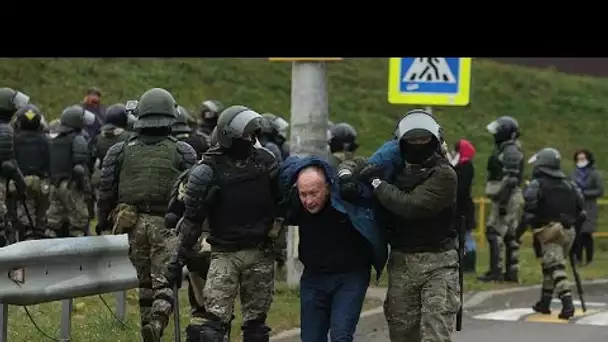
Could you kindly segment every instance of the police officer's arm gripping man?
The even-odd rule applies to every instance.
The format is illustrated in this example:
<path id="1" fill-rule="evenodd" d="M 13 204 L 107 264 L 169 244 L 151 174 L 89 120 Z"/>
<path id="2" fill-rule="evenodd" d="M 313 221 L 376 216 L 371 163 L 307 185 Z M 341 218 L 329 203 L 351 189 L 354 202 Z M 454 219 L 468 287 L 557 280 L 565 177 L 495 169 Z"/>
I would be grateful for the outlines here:
<path id="1" fill-rule="evenodd" d="M 424 218 L 433 216 L 447 207 L 454 204 L 457 188 L 457 176 L 453 168 L 448 165 L 441 165 L 433 174 L 429 176 L 425 182 L 408 192 L 402 191 L 395 186 L 386 182 L 382 182 L 375 188 L 374 193 L 379 202 L 386 208 L 396 214 L 406 218 Z"/>

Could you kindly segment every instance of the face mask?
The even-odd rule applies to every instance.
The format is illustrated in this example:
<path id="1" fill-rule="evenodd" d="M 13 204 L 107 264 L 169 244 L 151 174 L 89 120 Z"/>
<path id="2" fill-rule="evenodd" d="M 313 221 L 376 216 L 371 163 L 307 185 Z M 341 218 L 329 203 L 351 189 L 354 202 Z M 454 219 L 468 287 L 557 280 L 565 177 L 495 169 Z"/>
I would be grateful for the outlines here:
<path id="1" fill-rule="evenodd" d="M 241 160 L 245 159 L 250 156 L 254 141 L 242 139 L 233 139 L 231 147 L 228 150 L 230 155 L 236 159 Z"/>
<path id="2" fill-rule="evenodd" d="M 402 143 L 403 148 L 402 151 L 404 155 L 404 159 L 411 164 L 421 164 L 432 156 L 436 151 L 436 144 L 431 143 L 421 144 L 414 144 Z"/>
<path id="3" fill-rule="evenodd" d="M 580 168 L 584 168 L 590 163 L 586 160 L 582 160 L 584 161 L 578 161 L 576 164 L 577 167 Z"/>

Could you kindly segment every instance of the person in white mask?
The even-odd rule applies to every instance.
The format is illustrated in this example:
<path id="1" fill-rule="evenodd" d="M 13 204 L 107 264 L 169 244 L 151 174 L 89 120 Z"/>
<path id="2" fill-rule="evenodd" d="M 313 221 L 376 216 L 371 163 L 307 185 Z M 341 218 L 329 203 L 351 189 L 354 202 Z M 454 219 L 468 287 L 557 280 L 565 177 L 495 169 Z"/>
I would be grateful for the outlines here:
<path id="1" fill-rule="evenodd" d="M 592 153 L 586 149 L 580 149 L 574 153 L 574 160 L 576 167 L 571 176 L 572 180 L 576 183 L 583 193 L 585 201 L 585 210 L 587 214 L 587 219 L 583 224 L 581 228 L 580 233 L 575 240 L 571 251 L 572 255 L 578 263 L 583 263 L 583 252 L 585 252 L 585 263 L 589 263 L 593 260 L 594 250 L 593 232 L 597 231 L 598 210 L 597 199 L 602 197 L 604 192 L 601 173 L 595 167 L 595 159 Z"/>

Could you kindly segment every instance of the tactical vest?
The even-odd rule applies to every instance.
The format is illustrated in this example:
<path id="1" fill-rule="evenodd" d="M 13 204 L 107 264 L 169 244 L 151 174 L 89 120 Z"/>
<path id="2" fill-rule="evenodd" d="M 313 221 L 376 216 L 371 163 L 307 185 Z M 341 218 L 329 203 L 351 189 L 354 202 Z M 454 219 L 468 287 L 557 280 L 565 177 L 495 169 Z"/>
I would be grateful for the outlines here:
<path id="1" fill-rule="evenodd" d="M 130 133 L 126 131 L 122 131 L 119 135 L 105 135 L 104 132 L 97 136 L 97 140 L 95 145 L 96 149 L 96 157 L 102 160 L 105 156 L 110 147 L 117 143 L 122 141 L 126 141 L 129 137 Z"/>
<path id="2" fill-rule="evenodd" d="M 14 141 L 13 140 L 13 128 L 7 123 L 2 122 L 0 125 L 0 163 L 11 160 L 15 158 L 13 146 Z"/>
<path id="3" fill-rule="evenodd" d="M 17 162 L 24 176 L 31 175 L 35 175 L 41 177 L 46 177 L 48 166 L 49 145 L 43 132 L 27 131 L 21 131 L 15 135 L 15 153 Z"/>
<path id="4" fill-rule="evenodd" d="M 431 217 L 425 218 L 405 218 L 390 211 L 380 205 L 377 211 L 379 223 L 387 227 L 389 242 L 392 249 L 398 250 L 409 253 L 428 252 L 441 252 L 455 248 L 455 242 L 456 232 L 453 226 L 455 213 L 456 199 L 454 199 L 454 204 L 444 209 L 439 213 Z M 417 166 L 407 165 L 395 174 L 389 182 L 404 192 L 408 192 L 425 182 L 428 178 L 432 176 L 438 166 L 449 163 L 441 158 L 436 158 L 435 160 L 421 168 Z"/>
<path id="5" fill-rule="evenodd" d="M 544 177 L 536 178 L 540 185 L 539 195 L 538 199 L 536 217 L 537 228 L 545 225 L 551 222 L 561 222 L 565 228 L 569 228 L 573 226 L 577 217 L 577 196 L 576 189 L 572 186 L 567 179 Z"/>
<path id="6" fill-rule="evenodd" d="M 509 141 L 501 143 L 498 147 L 496 147 L 493 151 L 491 156 L 489 157 L 487 165 L 488 176 L 487 181 L 501 181 L 504 176 L 502 158 L 502 153 L 505 147 L 512 144 L 519 144 L 515 141 Z M 520 169 L 520 173 L 519 180 L 521 181 L 523 176 L 524 160 L 522 159 L 519 169 Z M 517 147 L 521 150 L 519 146 Z"/>
<path id="7" fill-rule="evenodd" d="M 157 142 L 147 144 L 136 137 L 132 137 L 125 142 L 122 154 L 122 163 L 119 175 L 118 202 L 132 205 L 137 207 L 139 212 L 164 215 L 174 183 L 180 172 L 175 165 L 175 161 L 179 159 L 175 138 L 169 137 Z"/>
<path id="8" fill-rule="evenodd" d="M 208 218 L 211 234 L 208 239 L 210 244 L 229 248 L 240 249 L 260 246 L 268 241 L 268 233 L 275 217 L 275 202 L 271 190 L 270 178 L 266 164 L 261 151 L 255 150 L 246 165 L 237 165 L 225 155 L 212 156 L 207 160 L 207 156 L 202 160 L 213 168 L 215 177 L 214 182 L 220 189 L 215 202 L 211 205 Z"/>
<path id="9" fill-rule="evenodd" d="M 50 142 L 50 177 L 53 184 L 56 184 L 71 177 L 74 164 L 73 159 L 73 143 L 74 139 L 78 133 L 76 132 L 71 132 L 59 135 Z"/>

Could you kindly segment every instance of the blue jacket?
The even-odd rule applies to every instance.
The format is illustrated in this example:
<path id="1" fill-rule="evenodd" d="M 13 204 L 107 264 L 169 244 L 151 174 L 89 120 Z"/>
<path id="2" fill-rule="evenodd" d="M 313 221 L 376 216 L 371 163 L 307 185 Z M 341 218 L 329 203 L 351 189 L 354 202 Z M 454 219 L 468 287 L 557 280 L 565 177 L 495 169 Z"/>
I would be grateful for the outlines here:
<path id="1" fill-rule="evenodd" d="M 400 152 L 398 140 L 393 139 L 388 141 L 376 150 L 376 152 L 369 158 L 368 163 L 373 164 L 377 164 L 382 166 L 385 172 L 384 179 L 391 180 L 396 170 L 398 170 L 403 167 L 403 160 Z"/>
<path id="2" fill-rule="evenodd" d="M 330 183 L 331 203 L 332 207 L 338 211 L 348 215 L 353 225 L 361 235 L 368 240 L 373 249 L 373 265 L 376 271 L 377 279 L 379 279 L 388 258 L 388 246 L 385 233 L 376 227 L 375 221 L 372 213 L 372 209 L 360 206 L 356 206 L 341 199 L 336 173 L 332 166 L 325 159 L 315 155 L 304 157 L 290 156 L 281 164 L 279 175 L 279 180 L 282 193 L 286 195 L 294 185 L 298 174 L 304 167 L 315 165 L 323 168 L 328 181 Z"/>

